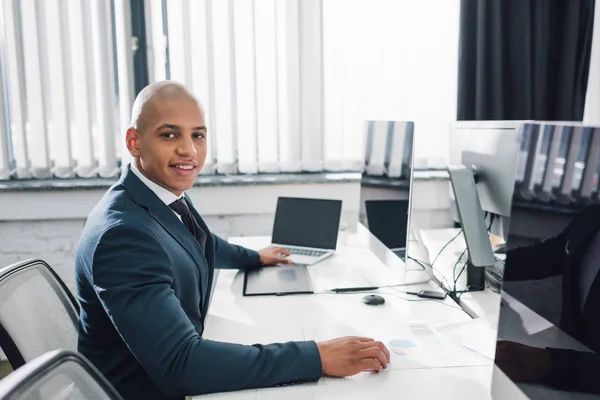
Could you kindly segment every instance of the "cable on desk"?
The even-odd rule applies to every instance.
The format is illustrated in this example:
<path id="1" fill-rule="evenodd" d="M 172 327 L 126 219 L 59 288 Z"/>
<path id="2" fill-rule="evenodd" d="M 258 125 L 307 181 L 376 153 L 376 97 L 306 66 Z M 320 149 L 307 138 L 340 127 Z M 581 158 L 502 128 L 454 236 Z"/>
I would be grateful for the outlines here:
<path id="1" fill-rule="evenodd" d="M 435 263 L 441 254 L 449 244 L 453 242 L 463 231 L 462 228 L 461 228 L 458 233 L 443 246 L 437 254 L 433 261 L 430 265 L 433 268 L 435 264 Z"/>
<path id="2" fill-rule="evenodd" d="M 448 307 L 462 311 L 466 313 L 469 315 L 463 308 L 454 306 L 446 303 L 442 300 L 430 299 L 409 299 L 405 297 L 396 294 L 392 294 L 393 295 L 397 297 L 406 301 L 412 302 L 416 302 L 431 301 L 441 304 Z M 400 293 L 409 293 L 407 292 L 402 291 L 395 289 L 397 288 L 391 288 L 394 290 L 399 292 Z M 391 294 L 391 293 L 385 293 L 387 294 Z"/>
<path id="3" fill-rule="evenodd" d="M 467 262 L 464 263 L 457 277 L 455 274 L 457 265 L 467 251 L 467 247 L 462 253 L 455 264 L 453 268 L 453 290 L 450 295 L 457 301 L 458 301 L 463 293 L 471 291 L 470 290 L 458 291 L 456 289 L 456 285 L 467 265 Z M 489 213 L 486 211 L 484 215 L 484 219 L 490 216 L 490 221 L 488 225 L 487 230 L 489 232 L 493 223 L 495 219 L 495 214 Z"/>
<path id="4" fill-rule="evenodd" d="M 452 269 L 453 275 L 453 294 L 456 294 L 456 285 L 465 268 L 467 264 L 467 262 L 463 263 L 463 267 L 457 277 L 456 274 L 456 269 L 459 263 L 467 251 L 467 247 L 465 249 L 458 258 L 454 265 Z"/>
<path id="5" fill-rule="evenodd" d="M 425 266 L 431 267 L 432 271 L 432 276 L 434 271 L 435 272 L 436 272 L 432 265 L 429 264 L 423 261 L 415 259 L 416 258 L 408 257 L 412 260 L 419 264 L 426 272 Z M 447 284 L 449 289 L 451 287 L 450 283 L 447 279 L 444 274 L 440 274 L 442 278 L 442 287 L 441 287 L 448 295 L 451 292 L 443 287 L 443 283 Z M 428 279 L 431 280 L 431 277 Z"/>
<path id="6" fill-rule="evenodd" d="M 435 302 L 451 308 L 459 310 L 464 312 L 469 315 L 465 310 L 460 307 L 456 307 L 452 305 L 446 303 L 440 300 L 432 299 L 410 299 L 399 295 L 394 293 L 369 291 L 367 292 L 342 292 L 338 293 L 334 292 L 316 292 L 311 294 L 318 295 L 336 295 L 359 294 L 357 293 L 366 294 L 391 295 L 406 301 L 411 302 Z M 402 291 L 398 290 L 393 287 L 390 288 L 401 293 L 407 293 Z"/>
<path id="7" fill-rule="evenodd" d="M 414 258 L 410 256 L 407 256 L 407 258 L 413 261 L 419 265 L 422 269 L 422 270 L 426 271 L 426 265 L 421 261 Z M 419 270 L 417 269 L 406 269 L 406 271 Z"/>
<path id="8" fill-rule="evenodd" d="M 427 283 L 431 280 L 431 277 L 427 278 L 427 279 L 415 282 L 402 283 L 398 284 L 390 284 L 391 276 L 388 280 L 388 285 L 379 287 L 381 288 L 385 288 L 387 287 L 391 288 L 404 286 L 408 286 Z"/>

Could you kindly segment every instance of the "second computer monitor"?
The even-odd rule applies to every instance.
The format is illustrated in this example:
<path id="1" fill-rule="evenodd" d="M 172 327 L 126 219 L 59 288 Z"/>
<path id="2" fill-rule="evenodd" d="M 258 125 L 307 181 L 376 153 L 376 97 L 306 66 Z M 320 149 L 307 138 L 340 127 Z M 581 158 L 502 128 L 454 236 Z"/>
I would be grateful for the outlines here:
<path id="1" fill-rule="evenodd" d="M 413 134 L 414 124 L 410 121 L 366 121 L 365 126 L 365 152 L 360 195 L 360 222 L 381 242 L 403 260 L 405 255 L 409 218 L 412 163 L 413 157 Z"/>
<path id="2" fill-rule="evenodd" d="M 510 215 L 511 206 L 514 190 L 514 179 L 517 162 L 521 131 L 524 121 L 473 121 L 455 123 L 451 126 L 449 164 L 462 165 L 473 170 L 482 210 L 491 216 L 502 217 L 496 219 L 493 231 L 500 236 L 504 236 L 505 226 Z M 459 222 L 455 211 L 454 220 Z M 454 200 L 452 192 L 450 197 Z"/>

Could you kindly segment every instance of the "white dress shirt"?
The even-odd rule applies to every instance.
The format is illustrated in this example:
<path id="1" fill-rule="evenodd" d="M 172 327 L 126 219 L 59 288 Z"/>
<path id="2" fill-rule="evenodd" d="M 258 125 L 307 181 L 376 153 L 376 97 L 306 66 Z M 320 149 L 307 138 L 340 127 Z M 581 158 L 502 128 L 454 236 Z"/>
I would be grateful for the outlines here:
<path id="1" fill-rule="evenodd" d="M 172 203 L 183 197 L 183 194 L 179 197 L 169 191 L 156 183 L 152 181 L 142 174 L 136 166 L 133 161 L 130 165 L 131 170 L 150 190 L 156 194 L 158 198 L 168 206 Z M 176 216 L 181 220 L 181 216 L 173 210 L 171 209 Z"/>

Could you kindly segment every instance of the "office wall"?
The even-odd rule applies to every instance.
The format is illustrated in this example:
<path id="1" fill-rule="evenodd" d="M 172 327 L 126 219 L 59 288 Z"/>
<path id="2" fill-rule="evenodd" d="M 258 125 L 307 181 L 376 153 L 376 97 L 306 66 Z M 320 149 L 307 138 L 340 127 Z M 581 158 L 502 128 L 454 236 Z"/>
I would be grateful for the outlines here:
<path id="1" fill-rule="evenodd" d="M 30 258 L 40 258 L 48 262 L 60 275 L 71 289 L 75 290 L 73 268 L 74 254 L 86 216 L 105 190 L 84 191 L 4 193 L 0 198 L 0 267 Z M 344 183 L 289 185 L 263 185 L 193 188 L 189 193 L 198 209 L 212 231 L 224 237 L 235 236 L 269 235 L 272 227 L 276 198 L 282 196 L 335 198 L 343 200 L 342 220 L 350 232 L 355 230 L 358 219 L 360 186 L 358 182 Z M 413 220 L 421 229 L 451 226 L 449 214 L 449 204 L 443 195 L 447 189 L 447 181 L 425 179 L 414 183 Z"/>

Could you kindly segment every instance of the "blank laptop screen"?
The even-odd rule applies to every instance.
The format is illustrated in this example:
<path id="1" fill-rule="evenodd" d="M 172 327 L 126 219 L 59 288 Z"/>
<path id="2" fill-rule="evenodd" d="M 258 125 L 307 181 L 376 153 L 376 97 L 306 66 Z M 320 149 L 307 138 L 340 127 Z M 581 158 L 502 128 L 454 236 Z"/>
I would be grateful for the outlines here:
<path id="1" fill-rule="evenodd" d="M 272 242 L 277 244 L 335 250 L 341 213 L 342 200 L 311 199 L 299 198 L 288 198 L 280 197 L 278 200 L 272 238 Z"/>

